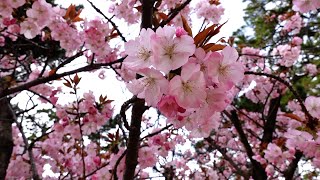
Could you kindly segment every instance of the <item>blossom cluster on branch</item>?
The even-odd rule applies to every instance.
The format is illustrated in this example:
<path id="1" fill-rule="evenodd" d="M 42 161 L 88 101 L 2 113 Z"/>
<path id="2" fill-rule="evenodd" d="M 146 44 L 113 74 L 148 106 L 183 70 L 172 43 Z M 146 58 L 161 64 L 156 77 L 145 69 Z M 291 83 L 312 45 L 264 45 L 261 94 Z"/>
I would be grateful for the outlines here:
<path id="1" fill-rule="evenodd" d="M 65 9 L 48 0 L 2 0 L 0 6 L 0 108 L 0 134 L 0 162 L 0 179 L 126 179 L 163 177 L 167 179 L 263 179 L 282 178 L 291 179 L 310 176 L 319 177 L 320 155 L 318 148 L 320 144 L 319 129 L 320 110 L 318 61 L 320 57 L 317 47 L 310 47 L 310 42 L 318 42 L 319 16 L 320 1 L 316 0 L 274 2 L 274 8 L 282 7 L 274 11 L 261 9 L 268 12 L 263 16 L 263 25 L 255 26 L 255 37 L 220 38 L 216 43 L 210 40 L 222 31 L 225 23 L 220 23 L 225 10 L 218 0 L 202 0 L 194 4 L 189 0 L 122 0 L 112 0 L 107 14 L 92 2 L 86 0 L 101 17 L 90 20 L 81 15 L 81 6 L 71 5 Z M 116 78 L 125 84 L 126 88 L 134 95 L 126 103 L 110 99 L 105 95 L 97 95 L 93 86 L 89 92 L 81 93 L 81 87 L 85 86 L 82 72 L 97 72 L 102 87 L 113 88 L 104 73 L 108 71 L 115 73 Z M 118 25 L 119 21 L 125 21 L 129 26 L 141 23 L 140 34 L 130 40 Z M 203 21 L 199 30 L 193 28 L 193 14 Z M 24 96 L 28 97 L 26 108 L 22 108 L 23 100 L 18 99 Z M 299 162 L 311 165 L 310 169 L 301 168 Z M 257 32 L 264 26 L 273 28 L 263 30 L 264 36 Z M 158 115 L 149 117 L 148 113 L 155 110 Z M 118 113 L 115 107 L 119 103 L 123 105 Z M 116 38 L 121 42 L 115 45 L 110 42 Z M 252 24 L 261 22 L 259 17 L 246 17 L 258 19 Z M 74 67 L 79 61 L 84 66 Z M 67 96 L 73 100 L 63 99 Z M 84 62 L 78 57 L 84 57 Z M 44 105 L 52 106 L 46 109 Z"/>

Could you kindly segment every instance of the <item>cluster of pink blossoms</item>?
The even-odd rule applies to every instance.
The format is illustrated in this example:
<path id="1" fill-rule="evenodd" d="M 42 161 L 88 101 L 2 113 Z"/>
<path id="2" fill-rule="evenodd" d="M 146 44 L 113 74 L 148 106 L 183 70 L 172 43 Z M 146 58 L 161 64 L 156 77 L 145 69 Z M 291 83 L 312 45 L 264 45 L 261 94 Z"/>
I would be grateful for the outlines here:
<path id="1" fill-rule="evenodd" d="M 137 10 L 134 7 L 138 1 L 132 0 L 123 0 L 119 3 L 115 3 L 109 7 L 109 13 L 110 13 L 114 14 L 117 18 L 122 19 L 123 19 L 129 24 L 133 24 L 139 21 L 139 14 Z"/>
<path id="2" fill-rule="evenodd" d="M 2 29 L 6 28 L 6 30 L 0 32 L 0 46 L 3 46 L 5 42 L 5 37 L 9 37 L 13 41 L 17 40 L 17 35 L 22 34 L 28 39 L 32 39 L 41 34 L 43 42 L 49 39 L 52 39 L 59 42 L 61 47 L 67 51 L 67 56 L 72 56 L 74 52 L 79 50 L 84 43 L 85 47 L 90 50 L 92 54 L 94 54 L 98 62 L 109 62 L 116 59 L 115 53 L 109 46 L 108 42 L 111 31 L 107 23 L 98 18 L 90 21 L 84 20 L 83 24 L 84 28 L 82 31 L 77 29 L 74 22 L 69 22 L 63 17 L 66 13 L 66 10 L 51 5 L 44 0 L 36 0 L 26 12 L 27 17 L 23 21 L 18 23 L 11 15 L 13 8 L 17 8 L 21 6 L 26 2 L 24 1 L 0 2 L 1 3 L 5 3 L 2 7 L 0 3 L 0 8 L 7 6 L 6 10 L 0 10 L 2 17 L 0 20 L 0 28 Z M 43 28 L 49 28 L 49 31 Z"/>
<path id="3" fill-rule="evenodd" d="M 81 137 L 79 129 L 79 125 L 76 121 L 80 121 L 82 131 L 83 131 L 84 135 L 88 135 L 95 132 L 111 118 L 113 113 L 113 109 L 109 103 L 104 103 L 100 105 L 102 106 L 97 106 L 93 92 L 89 91 L 91 92 L 83 94 L 83 99 L 79 100 L 79 104 L 73 103 L 63 106 L 58 106 L 56 114 L 60 120 L 58 124 L 57 123 L 55 127 L 56 131 L 63 131 L 63 133 L 68 134 L 68 133 L 72 134 L 72 137 L 79 138 Z M 80 119 L 76 119 L 78 114 L 84 114 Z"/>
<path id="4" fill-rule="evenodd" d="M 83 43 L 84 40 L 83 39 L 79 31 L 66 22 L 62 17 L 60 17 L 52 21 L 52 23 L 48 25 L 51 31 L 51 35 L 52 39 L 59 42 L 61 47 L 67 51 L 67 55 L 70 56 L 74 53 L 73 52 L 79 49 Z"/>
<path id="5" fill-rule="evenodd" d="M 182 0 L 163 0 L 161 5 L 160 8 L 162 9 L 166 8 L 168 9 L 172 9 L 176 7 L 177 5 L 182 3 Z"/>
<path id="6" fill-rule="evenodd" d="M 63 106 L 59 104 L 56 104 L 57 110 L 56 114 L 60 121 L 53 125 L 53 131 L 45 138 L 41 141 L 36 142 L 32 151 L 34 156 L 34 162 L 38 172 L 41 175 L 45 170 L 44 165 L 47 164 L 51 172 L 50 175 L 57 174 L 70 173 L 74 176 L 81 176 L 83 167 L 81 151 L 76 150 L 80 148 L 79 141 L 82 141 L 83 136 L 86 136 L 98 131 L 112 116 L 113 112 L 113 108 L 110 103 L 97 103 L 92 92 L 82 94 L 83 98 L 76 102 Z M 30 164 L 24 161 L 29 160 L 29 155 L 24 153 L 23 140 L 16 126 L 13 126 L 14 134 L 14 142 L 15 144 L 12 157 L 9 165 L 7 177 L 14 178 L 19 178 L 23 177 L 27 179 L 32 177 L 30 169 Z M 91 173 L 104 163 L 105 159 L 103 159 L 97 153 L 98 145 L 95 143 L 91 142 L 82 148 L 86 154 L 83 160 L 85 163 L 85 169 L 87 174 Z M 109 170 L 104 171 L 104 175 L 108 175 Z M 56 179 L 54 178 L 46 177 L 43 179 Z M 113 165 L 106 168 L 112 169 Z M 106 156 L 111 154 L 106 153 Z"/>
<path id="7" fill-rule="evenodd" d="M 206 52 L 200 48 L 196 49 L 192 38 L 181 28 L 177 28 L 166 26 L 154 32 L 150 29 L 142 29 L 139 37 L 125 44 L 125 49 L 128 55 L 124 62 L 125 67 L 143 76 L 138 79 L 133 79 L 127 85 L 128 89 L 140 98 L 144 98 L 149 106 L 157 107 L 168 119 L 172 123 L 178 127 L 184 126 L 189 130 L 194 131 L 193 135 L 197 137 L 203 137 L 209 135 L 210 131 L 218 124 L 220 118 L 217 112 L 222 111 L 230 102 L 230 95 L 234 93 L 232 89 L 235 84 L 242 80 L 244 70 L 241 63 L 237 62 L 238 54 L 234 48 L 230 47 L 226 47 L 220 52 Z"/>
<path id="8" fill-rule="evenodd" d="M 53 8 L 51 4 L 48 3 L 44 0 L 37 0 L 39 1 L 35 1 L 32 5 L 32 8 L 27 10 L 26 15 L 27 13 L 27 18 L 20 24 L 21 28 L 21 32 L 19 33 L 24 34 L 25 38 L 31 39 L 33 38 L 40 33 L 42 29 L 50 24 L 59 14 L 60 13 L 62 13 L 59 8 Z"/>
<path id="9" fill-rule="evenodd" d="M 276 55 L 280 55 L 281 57 L 278 61 L 278 62 L 281 66 L 290 67 L 298 60 L 300 54 L 301 48 L 300 46 L 293 46 L 286 44 L 284 45 L 279 45 L 275 50 L 274 48 L 273 54 Z"/>
<path id="10" fill-rule="evenodd" d="M 302 13 L 306 13 L 310 11 L 315 10 L 319 8 L 320 8 L 320 1 L 318 0 L 293 0 L 293 10 L 298 11 Z"/>
<path id="11" fill-rule="evenodd" d="M 284 21 L 284 24 L 282 29 L 283 33 L 285 33 L 286 34 L 292 32 L 290 33 L 294 34 L 294 35 L 299 33 L 303 25 L 303 21 L 299 13 L 297 13 L 289 17 L 283 16 L 279 16 L 279 20 L 282 21 Z"/>
<path id="12" fill-rule="evenodd" d="M 14 9 L 19 7 L 25 4 L 26 2 L 26 0 L 2 0 L 0 3 L 0 16 L 5 17 L 10 17 Z"/>
<path id="13" fill-rule="evenodd" d="M 221 19 L 221 17 L 224 13 L 224 9 L 223 7 L 219 5 L 211 4 L 207 1 L 205 0 L 203 0 L 198 3 L 197 2 L 196 9 L 198 10 L 197 13 L 197 17 L 199 18 L 203 18 L 203 17 L 209 21 L 209 22 L 213 22 L 215 24 L 219 23 L 219 22 Z"/>
<path id="14" fill-rule="evenodd" d="M 245 47 L 241 49 L 241 55 L 240 59 L 246 66 L 249 69 L 253 68 L 259 66 L 257 67 L 262 67 L 264 64 L 264 52 L 263 54 L 262 50 L 250 47 Z"/>

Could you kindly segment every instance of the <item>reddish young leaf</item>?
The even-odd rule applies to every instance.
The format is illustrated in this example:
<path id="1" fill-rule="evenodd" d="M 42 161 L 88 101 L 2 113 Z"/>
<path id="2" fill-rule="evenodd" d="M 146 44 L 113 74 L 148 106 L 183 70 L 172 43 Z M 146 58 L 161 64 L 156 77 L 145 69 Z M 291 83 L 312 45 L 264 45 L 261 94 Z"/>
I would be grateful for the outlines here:
<path id="1" fill-rule="evenodd" d="M 213 25 L 205 29 L 199 33 L 194 37 L 194 41 L 197 47 L 201 47 L 200 46 L 204 41 L 208 35 L 217 25 L 218 24 L 213 24 Z"/>
<path id="2" fill-rule="evenodd" d="M 73 79 L 73 83 L 74 81 L 75 85 L 78 85 L 81 79 L 82 78 L 79 78 L 78 74 L 76 74 Z"/>
<path id="3" fill-rule="evenodd" d="M 227 46 L 225 45 L 220 44 L 208 43 L 210 44 L 206 44 L 203 48 L 206 52 L 212 51 L 212 52 L 221 50 L 225 48 Z"/>
<path id="4" fill-rule="evenodd" d="M 220 32 L 220 30 L 224 24 L 225 24 L 229 21 L 227 21 L 225 22 L 217 27 L 217 28 L 210 31 L 208 35 L 210 38 L 214 36 Z"/>
<path id="5" fill-rule="evenodd" d="M 49 76 L 51 76 L 55 74 L 56 74 L 56 69 L 54 68 L 49 71 Z"/>
<path id="6" fill-rule="evenodd" d="M 183 27 L 186 32 L 188 32 L 188 35 L 192 37 L 193 35 L 192 34 L 192 30 L 188 24 L 188 23 L 184 16 L 182 14 L 181 17 L 183 23 Z"/>
<path id="7" fill-rule="evenodd" d="M 65 19 L 69 22 L 76 22 L 83 21 L 83 19 L 79 17 L 82 10 L 78 10 L 77 12 L 76 7 L 76 6 L 71 4 L 68 8 L 64 17 L 64 19 Z"/>
<path id="8" fill-rule="evenodd" d="M 159 15 L 159 19 L 163 20 L 167 20 L 168 18 L 168 17 L 165 13 L 161 12 L 157 12 L 158 13 L 156 13 L 158 17 Z"/>
<path id="9" fill-rule="evenodd" d="M 282 115 L 298 121 L 301 122 L 303 122 L 303 120 L 298 116 L 294 114 L 290 113 L 286 113 Z"/>
<path id="10" fill-rule="evenodd" d="M 70 88 L 72 88 L 72 86 L 69 82 L 65 82 L 64 84 L 63 82 L 64 85 Z"/>

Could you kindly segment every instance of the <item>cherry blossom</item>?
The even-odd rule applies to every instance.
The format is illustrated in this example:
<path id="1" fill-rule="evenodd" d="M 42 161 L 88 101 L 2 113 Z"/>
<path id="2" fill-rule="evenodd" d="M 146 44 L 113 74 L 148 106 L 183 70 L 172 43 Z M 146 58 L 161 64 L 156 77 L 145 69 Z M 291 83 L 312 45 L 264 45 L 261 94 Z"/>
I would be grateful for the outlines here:
<path id="1" fill-rule="evenodd" d="M 169 86 L 169 94 L 173 96 L 175 96 L 176 102 L 177 100 L 178 105 L 184 108 L 196 108 L 201 106 L 204 102 L 206 97 L 205 86 L 205 81 L 203 73 L 200 71 L 200 67 L 199 65 L 187 64 L 188 65 L 182 67 L 181 76 L 176 76 L 172 79 L 171 80 Z"/>
<path id="2" fill-rule="evenodd" d="M 193 44 L 193 40 L 190 36 L 186 35 L 182 35 L 179 37 L 175 37 L 176 31 L 174 27 L 165 26 L 165 27 L 157 29 L 156 34 L 151 37 L 151 43 L 153 51 L 154 57 L 154 64 L 155 68 L 167 74 L 170 70 L 174 70 L 179 68 L 187 63 L 189 57 L 194 53 L 195 49 L 195 45 Z"/>
<path id="3" fill-rule="evenodd" d="M 29 20 L 26 20 L 20 24 L 21 28 L 21 29 L 20 33 L 24 35 L 26 38 L 31 39 L 33 38 L 40 33 L 40 30 L 38 26 L 33 22 Z"/>
<path id="4" fill-rule="evenodd" d="M 209 59 L 205 62 L 209 70 L 208 76 L 212 79 L 212 81 L 216 83 L 223 83 L 233 85 L 239 82 L 243 77 L 243 71 L 244 71 L 243 67 L 241 63 L 237 62 L 238 57 L 238 53 L 237 52 L 234 48 L 230 47 L 225 47 L 222 51 L 221 53 L 215 52 L 210 55 Z"/>
<path id="5" fill-rule="evenodd" d="M 169 82 L 164 77 L 161 72 L 158 71 L 152 68 L 150 69 L 142 69 L 139 74 L 143 76 L 142 78 L 133 80 L 132 83 L 127 84 L 128 89 L 134 94 L 138 96 L 140 98 L 145 98 L 146 101 L 148 105 L 156 107 L 158 102 L 159 102 L 163 94 L 166 94 L 168 90 L 168 86 Z"/>
<path id="6" fill-rule="evenodd" d="M 127 41 L 128 34 L 123 32 L 118 23 L 125 21 L 130 29 L 135 28 L 145 11 L 144 1 L 128 0 L 112 0 L 109 13 L 103 14 L 103 8 L 92 6 L 103 18 L 88 19 L 79 17 L 79 7 L 71 5 L 67 10 L 43 0 L 28 1 L 22 0 L 0 1 L 0 44 L 1 48 L 0 79 L 0 105 L 10 105 L 16 116 L 12 127 L 13 150 L 7 172 L 6 179 L 122 179 L 130 169 L 134 171 L 131 178 L 144 179 L 157 177 L 169 179 L 226 179 L 230 178 L 259 179 L 299 178 L 306 175 L 293 168 L 292 177 L 288 175 L 294 164 L 301 169 L 296 161 L 309 165 L 314 169 L 320 168 L 320 134 L 317 123 L 320 115 L 317 79 L 318 69 L 313 55 L 305 54 L 309 40 L 302 29 L 314 24 L 311 17 L 320 6 L 317 0 L 292 1 L 294 12 L 288 6 L 282 13 L 266 9 L 264 22 L 276 27 L 273 31 L 272 40 L 262 38 L 261 45 L 254 36 L 244 40 L 223 38 L 215 41 L 210 37 L 225 27 L 218 25 L 225 10 L 218 0 L 202 0 L 193 4 L 188 1 L 176 0 L 155 1 L 152 5 L 152 25 Z M 110 82 L 109 70 L 113 72 L 134 96 L 126 102 L 115 99 L 115 104 L 106 96 L 93 91 L 97 87 L 89 87 L 91 91 L 84 91 L 80 76 L 85 72 L 97 72 L 91 74 L 100 80 L 99 88 L 114 88 Z M 29 96 L 29 102 L 35 106 L 22 108 L 20 96 Z M 201 30 L 193 28 L 196 16 L 205 21 Z M 302 89 L 305 82 L 310 82 L 310 90 Z M 3 104 L 3 99 L 11 99 L 9 103 Z M 131 113 L 131 119 L 122 114 Z M 138 118 L 135 109 L 141 110 Z M 249 44 L 237 44 L 244 41 Z M 253 173 L 258 172 L 259 178 Z"/>
<path id="7" fill-rule="evenodd" d="M 150 67 L 153 63 L 153 54 L 151 44 L 151 36 L 153 36 L 155 32 L 150 29 L 142 29 L 140 33 L 140 35 L 138 39 L 137 37 L 134 41 L 132 40 L 126 43 L 125 46 L 126 53 L 128 53 L 128 57 L 125 59 L 124 64 L 130 68 L 133 69 L 139 69 L 146 68 Z"/>
<path id="8" fill-rule="evenodd" d="M 320 99 L 319 97 L 309 96 L 311 97 L 307 97 L 305 101 L 306 106 L 311 115 L 316 118 L 320 118 Z"/>
<path id="9" fill-rule="evenodd" d="M 224 13 L 224 8 L 222 6 L 214 4 L 211 4 L 207 1 L 202 1 L 204 0 L 200 1 L 199 2 L 197 5 L 197 10 L 198 8 L 197 14 L 198 18 L 200 18 L 205 17 L 203 18 L 207 19 L 215 24 L 218 24 L 221 19 L 221 17 Z"/>
<path id="10" fill-rule="evenodd" d="M 293 0 L 293 10 L 298 11 L 302 13 L 306 13 L 310 11 L 315 10 L 320 7 L 320 2 L 317 0 Z"/>

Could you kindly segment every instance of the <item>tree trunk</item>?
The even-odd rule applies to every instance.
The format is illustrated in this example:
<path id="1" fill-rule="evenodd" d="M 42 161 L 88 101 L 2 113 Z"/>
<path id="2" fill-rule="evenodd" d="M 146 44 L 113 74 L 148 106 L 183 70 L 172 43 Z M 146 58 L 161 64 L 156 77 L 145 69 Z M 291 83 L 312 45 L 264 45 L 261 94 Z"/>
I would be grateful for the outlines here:
<path id="1" fill-rule="evenodd" d="M 142 116 L 146 109 L 148 108 L 144 106 L 145 101 L 141 99 L 138 99 L 137 101 L 133 103 L 131 121 L 129 136 L 129 140 L 127 150 L 125 162 L 126 166 L 125 171 L 123 177 L 124 180 L 133 180 L 135 175 L 135 170 L 138 163 L 138 154 L 140 141 L 140 132 Z M 153 1 L 149 0 L 142 0 L 142 19 L 141 28 L 152 28 L 153 5 Z"/>
<path id="2" fill-rule="evenodd" d="M 6 173 L 10 160 L 13 149 L 12 127 L 12 123 L 13 123 L 16 117 L 12 109 L 11 105 L 9 101 L 6 97 L 2 97 L 4 98 L 0 98 L 0 180 L 4 180 L 6 176 Z"/>

